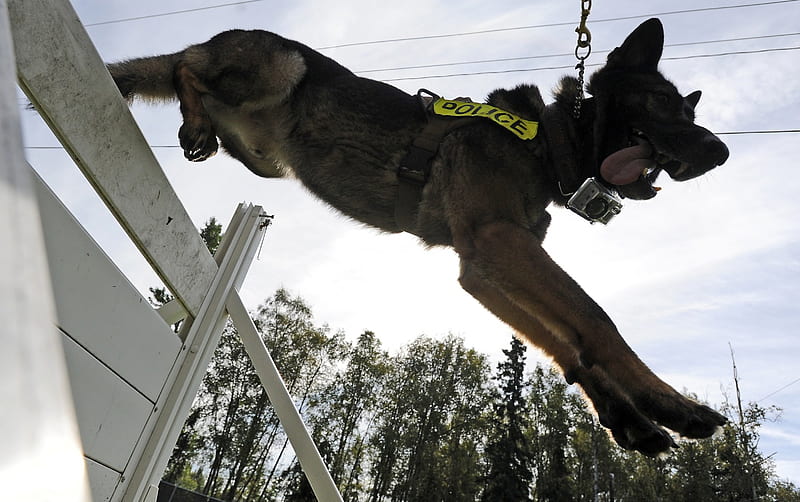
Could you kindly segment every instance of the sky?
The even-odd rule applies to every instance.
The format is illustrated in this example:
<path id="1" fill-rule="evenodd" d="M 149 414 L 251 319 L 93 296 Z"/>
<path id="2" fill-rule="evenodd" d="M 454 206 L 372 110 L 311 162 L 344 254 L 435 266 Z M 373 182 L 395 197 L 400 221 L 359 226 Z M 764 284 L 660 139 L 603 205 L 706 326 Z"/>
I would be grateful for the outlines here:
<path id="1" fill-rule="evenodd" d="M 722 135 L 732 154 L 725 165 L 700 178 L 682 183 L 659 179 L 662 191 L 650 201 L 625 201 L 623 212 L 607 226 L 591 225 L 567 210 L 555 208 L 544 248 L 610 315 L 627 341 L 658 375 L 679 390 L 687 390 L 715 405 L 734 395 L 731 348 L 735 354 L 743 401 L 782 408 L 780 416 L 762 427 L 760 449 L 775 461 L 778 475 L 800 485 L 800 375 L 797 340 L 800 330 L 800 178 L 798 133 Z M 484 31 L 478 34 L 357 45 L 321 50 L 362 76 L 386 81 L 412 94 L 422 86 L 446 97 L 469 96 L 480 102 L 492 90 L 525 82 L 538 84 L 547 103 L 561 74 L 574 74 L 575 27 L 579 16 L 579 2 L 501 0 L 460 2 L 407 0 L 403 2 L 266 0 L 170 15 L 148 16 L 232 2 L 223 0 L 73 0 L 73 6 L 105 61 L 178 51 L 230 28 L 266 29 L 316 48 L 382 40 Z M 355 338 L 365 329 L 376 331 L 386 349 L 394 352 L 421 334 L 440 338 L 452 332 L 497 362 L 512 333 L 458 286 L 458 259 L 450 249 L 425 250 L 411 234 L 386 235 L 340 216 L 292 180 L 260 179 L 222 153 L 201 164 L 186 162 L 176 144 L 180 118 L 176 106 L 135 105 L 132 111 L 180 199 L 199 228 L 212 216 L 226 223 L 241 200 L 260 205 L 276 218 L 240 292 L 248 307 L 254 308 L 281 286 L 302 297 L 313 307 L 316 321 Z M 615 1 L 595 2 L 588 21 L 594 51 L 586 64 L 597 65 L 642 21 L 658 13 L 665 27 L 666 46 L 660 69 L 684 94 L 702 89 L 696 122 L 716 132 L 800 129 L 800 72 L 796 64 L 800 42 L 800 4 L 796 0 L 732 9 L 696 10 L 752 3 L 739 0 L 672 0 L 641 3 Z M 24 113 L 23 123 L 28 160 L 143 295 L 159 281 L 63 150 L 53 136 L 36 114 Z M 376 71 L 380 69 L 509 58 L 528 58 L 501 62 Z M 547 361 L 537 350 L 529 350 L 529 362 Z M 104 22 L 136 17 L 145 18 L 108 24 Z"/>

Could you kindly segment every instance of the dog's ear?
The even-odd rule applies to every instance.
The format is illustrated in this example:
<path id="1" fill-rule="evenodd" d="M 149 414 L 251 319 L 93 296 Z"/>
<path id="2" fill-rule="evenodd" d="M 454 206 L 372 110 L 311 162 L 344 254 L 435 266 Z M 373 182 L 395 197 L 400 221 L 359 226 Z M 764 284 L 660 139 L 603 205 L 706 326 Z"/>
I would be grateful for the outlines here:
<path id="1" fill-rule="evenodd" d="M 691 93 L 684 98 L 687 103 L 694 109 L 697 105 L 700 99 L 702 92 L 698 90 Z"/>
<path id="2" fill-rule="evenodd" d="M 608 57 L 607 67 L 628 68 L 643 71 L 656 71 L 658 63 L 661 57 L 663 50 L 664 36 L 663 27 L 659 19 L 651 18 L 638 26 L 625 40 L 622 45 L 611 52 Z"/>

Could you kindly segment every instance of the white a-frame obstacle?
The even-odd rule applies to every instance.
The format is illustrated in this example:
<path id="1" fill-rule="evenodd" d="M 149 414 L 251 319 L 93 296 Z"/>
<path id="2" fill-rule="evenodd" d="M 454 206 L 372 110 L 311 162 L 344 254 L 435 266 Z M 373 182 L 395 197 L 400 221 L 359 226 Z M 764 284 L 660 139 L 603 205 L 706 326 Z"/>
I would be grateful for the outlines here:
<path id="1" fill-rule="evenodd" d="M 268 220 L 259 206 L 242 204 L 236 209 L 216 256 L 211 256 L 138 129 L 71 5 L 64 0 L 0 0 L 0 147 L 5 160 L 0 163 L 0 208 L 3 212 L 5 243 L 0 249 L 0 310 L 6 323 L 0 330 L 0 480 L 3 500 L 155 502 L 160 479 L 228 316 L 234 323 L 319 501 L 342 500 L 238 293 Z M 16 70 L 18 82 L 85 176 L 177 300 L 156 311 L 151 308 L 24 160 L 13 77 Z M 178 319 L 186 319 L 177 337 L 168 326 Z"/>

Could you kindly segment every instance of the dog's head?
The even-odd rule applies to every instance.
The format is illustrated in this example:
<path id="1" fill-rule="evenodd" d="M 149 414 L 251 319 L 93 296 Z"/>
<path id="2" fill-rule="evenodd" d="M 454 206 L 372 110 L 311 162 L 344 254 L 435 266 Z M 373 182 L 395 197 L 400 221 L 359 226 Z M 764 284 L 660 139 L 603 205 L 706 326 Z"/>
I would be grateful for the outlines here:
<path id="1" fill-rule="evenodd" d="M 656 69 L 662 54 L 664 37 L 663 28 L 659 19 L 650 19 L 642 24 L 627 37 L 623 44 L 610 53 L 606 65 L 591 77 L 588 88 L 596 102 L 596 118 L 594 128 L 596 157 L 602 161 L 600 173 L 606 182 L 613 184 L 621 196 L 636 199 L 649 199 L 657 194 L 652 184 L 662 171 L 666 171 L 673 180 L 684 181 L 697 177 L 724 163 L 728 157 L 728 150 L 724 143 L 708 130 L 694 123 L 695 114 L 694 110 L 700 97 L 700 90 L 684 96 Z"/>

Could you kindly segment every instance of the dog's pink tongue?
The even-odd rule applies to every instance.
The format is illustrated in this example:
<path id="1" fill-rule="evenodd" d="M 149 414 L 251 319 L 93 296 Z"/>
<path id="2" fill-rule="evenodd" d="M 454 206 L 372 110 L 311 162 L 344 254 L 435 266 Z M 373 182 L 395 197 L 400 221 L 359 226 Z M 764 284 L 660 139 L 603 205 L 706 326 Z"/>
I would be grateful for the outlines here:
<path id="1" fill-rule="evenodd" d="M 653 166 L 654 162 L 650 157 L 652 153 L 652 149 L 649 144 L 644 143 L 622 149 L 612 154 L 605 159 L 601 165 L 600 171 L 602 176 L 606 181 L 615 185 L 624 185 L 635 182 L 645 169 Z"/>

